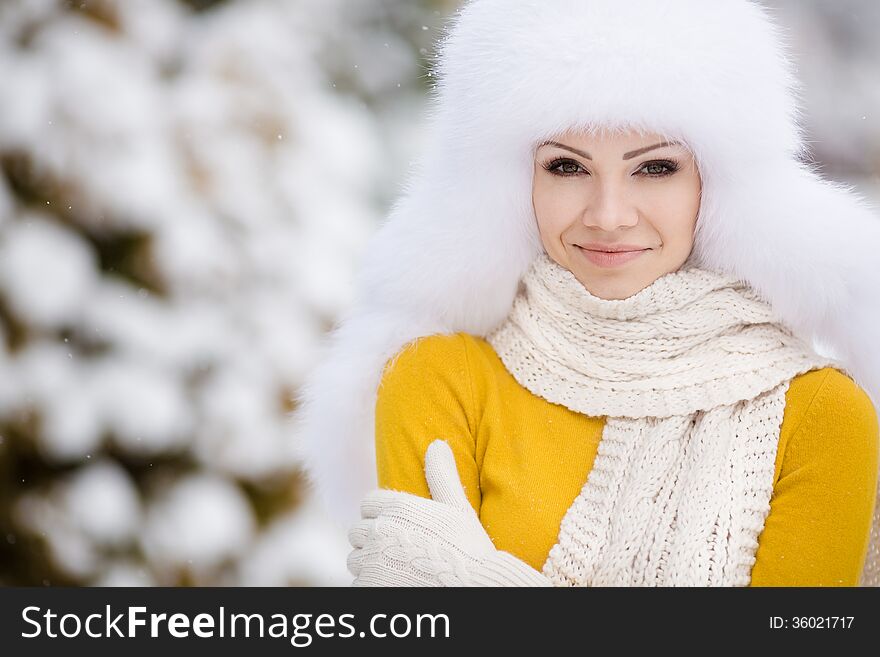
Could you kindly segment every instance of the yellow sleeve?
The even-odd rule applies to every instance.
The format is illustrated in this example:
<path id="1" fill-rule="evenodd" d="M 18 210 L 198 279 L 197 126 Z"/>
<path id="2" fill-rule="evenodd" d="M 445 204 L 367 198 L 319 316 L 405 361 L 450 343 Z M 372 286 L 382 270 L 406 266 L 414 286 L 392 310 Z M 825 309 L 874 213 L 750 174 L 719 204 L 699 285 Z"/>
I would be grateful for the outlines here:
<path id="1" fill-rule="evenodd" d="M 479 516 L 481 500 L 478 468 L 475 456 L 475 424 L 470 376 L 463 337 L 459 334 L 438 334 L 416 339 L 409 343 L 385 364 L 377 394 L 375 412 L 375 440 L 378 487 L 403 491 L 430 498 L 430 492 L 424 474 L 424 460 L 427 447 L 435 438 L 442 438 L 448 442 L 454 455 L 462 483 L 469 500 Z"/>
<path id="2" fill-rule="evenodd" d="M 876 494 L 878 470 L 878 418 L 870 398 L 854 381 L 837 369 L 830 368 L 807 406 L 798 426 L 787 442 L 765 525 L 761 534 L 751 577 L 751 586 L 857 586 L 866 555 Z"/>

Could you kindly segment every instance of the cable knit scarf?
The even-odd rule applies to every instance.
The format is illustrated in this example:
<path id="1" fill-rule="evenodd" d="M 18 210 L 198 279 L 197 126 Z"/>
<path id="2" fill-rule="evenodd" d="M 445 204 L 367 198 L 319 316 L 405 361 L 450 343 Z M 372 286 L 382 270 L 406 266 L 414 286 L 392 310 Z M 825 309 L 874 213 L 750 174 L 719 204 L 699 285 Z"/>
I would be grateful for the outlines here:
<path id="1" fill-rule="evenodd" d="M 784 326 L 750 285 L 688 263 L 679 270 L 662 276 L 638 293 L 620 301 L 596 298 L 567 270 L 542 252 L 526 272 L 508 318 L 486 337 L 517 382 L 537 396 L 590 416 L 606 416 L 602 437 L 589 478 L 562 520 L 558 540 L 550 551 L 542 572 L 557 586 L 747 586 L 772 493 L 775 458 L 790 378 L 809 370 L 841 364 L 821 356 Z"/>

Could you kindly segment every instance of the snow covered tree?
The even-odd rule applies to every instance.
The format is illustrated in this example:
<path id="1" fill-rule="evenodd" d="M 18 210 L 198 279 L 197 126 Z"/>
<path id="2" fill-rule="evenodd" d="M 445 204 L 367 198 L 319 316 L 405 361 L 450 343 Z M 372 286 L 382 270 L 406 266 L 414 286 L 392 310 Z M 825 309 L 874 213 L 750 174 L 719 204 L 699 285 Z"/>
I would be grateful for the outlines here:
<path id="1" fill-rule="evenodd" d="M 423 59 L 449 7 L 437 2 L 310 0 L 188 0 L 6 0 L 0 4 L 0 582 L 8 584 L 319 584 L 347 582 L 345 537 L 330 532 L 303 494 L 301 471 L 285 423 L 295 391 L 313 362 L 317 342 L 349 301 L 359 252 L 380 219 L 418 139 L 413 127 L 427 82 Z"/>

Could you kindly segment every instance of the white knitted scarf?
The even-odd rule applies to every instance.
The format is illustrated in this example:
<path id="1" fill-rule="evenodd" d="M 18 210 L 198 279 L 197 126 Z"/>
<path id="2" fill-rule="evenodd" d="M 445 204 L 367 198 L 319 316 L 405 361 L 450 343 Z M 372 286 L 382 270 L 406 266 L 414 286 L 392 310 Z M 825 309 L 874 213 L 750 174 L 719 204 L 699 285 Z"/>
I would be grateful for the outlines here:
<path id="1" fill-rule="evenodd" d="M 589 478 L 562 520 L 558 538 L 542 569 L 556 586 L 747 586 L 769 505 L 780 429 L 789 380 L 800 373 L 841 363 L 821 356 L 777 320 L 770 306 L 746 283 L 687 263 L 677 271 L 663 275 L 638 293 L 623 300 L 605 300 L 592 295 L 570 272 L 542 252 L 524 276 L 509 316 L 486 338 L 517 382 L 537 396 L 591 416 L 606 416 L 602 437 Z"/>

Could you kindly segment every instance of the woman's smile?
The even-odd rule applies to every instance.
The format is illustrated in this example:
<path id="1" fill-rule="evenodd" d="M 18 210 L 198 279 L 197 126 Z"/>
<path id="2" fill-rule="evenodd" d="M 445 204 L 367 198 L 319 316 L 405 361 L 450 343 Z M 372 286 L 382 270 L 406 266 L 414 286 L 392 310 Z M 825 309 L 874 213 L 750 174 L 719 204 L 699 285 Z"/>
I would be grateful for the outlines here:
<path id="1" fill-rule="evenodd" d="M 610 252 L 597 250 L 591 250 L 576 246 L 579 252 L 585 256 L 591 263 L 601 267 L 615 267 L 632 261 L 652 249 L 647 248 L 639 250 Z"/>

